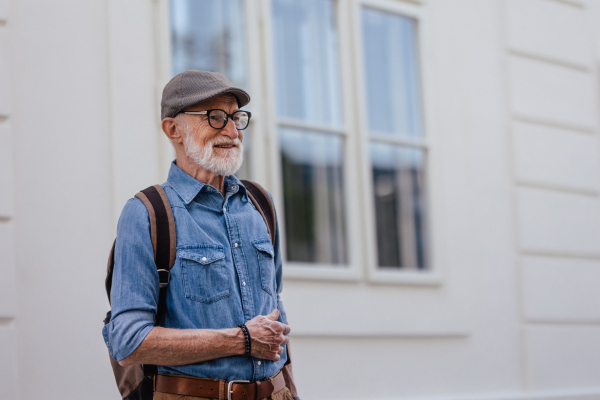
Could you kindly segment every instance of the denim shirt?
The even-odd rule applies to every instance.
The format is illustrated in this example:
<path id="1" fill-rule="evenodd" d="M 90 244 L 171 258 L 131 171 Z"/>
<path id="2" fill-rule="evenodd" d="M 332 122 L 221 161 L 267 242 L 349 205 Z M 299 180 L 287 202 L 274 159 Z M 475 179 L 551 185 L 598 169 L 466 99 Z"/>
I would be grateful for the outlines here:
<path id="1" fill-rule="evenodd" d="M 171 204 L 177 230 L 177 251 L 166 299 L 167 310 L 164 322 L 164 327 L 179 329 L 214 329 L 233 328 L 259 315 L 267 315 L 276 307 L 280 312 L 279 321 L 287 324 L 287 318 L 279 297 L 282 287 L 282 264 L 279 248 L 279 234 L 273 248 L 264 219 L 253 205 L 240 181 L 233 174 L 224 178 L 226 192 L 225 199 L 218 190 L 188 175 L 173 162 L 166 182 L 162 185 Z M 104 340 L 112 356 L 119 361 L 129 356 L 140 344 L 154 326 L 159 292 L 159 280 L 153 256 L 148 211 L 139 198 L 132 198 L 126 204 L 118 222 L 111 296 L 112 314 L 110 322 L 102 329 Z M 287 357 L 284 351 L 279 361 L 232 356 L 181 366 L 158 366 L 159 373 L 182 374 L 217 379 L 254 381 L 267 378 L 283 367 Z"/>

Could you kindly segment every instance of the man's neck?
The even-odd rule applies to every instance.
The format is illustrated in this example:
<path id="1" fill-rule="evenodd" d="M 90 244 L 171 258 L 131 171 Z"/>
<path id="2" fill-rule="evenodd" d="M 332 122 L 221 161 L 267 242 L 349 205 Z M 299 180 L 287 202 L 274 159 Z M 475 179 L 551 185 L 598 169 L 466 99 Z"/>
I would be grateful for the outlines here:
<path id="1" fill-rule="evenodd" d="M 187 157 L 177 157 L 176 163 L 178 167 L 189 175 L 201 182 L 210 185 L 214 187 L 225 197 L 224 188 L 224 176 L 218 175 L 212 172 L 208 171 L 203 168 L 199 166 Z"/>

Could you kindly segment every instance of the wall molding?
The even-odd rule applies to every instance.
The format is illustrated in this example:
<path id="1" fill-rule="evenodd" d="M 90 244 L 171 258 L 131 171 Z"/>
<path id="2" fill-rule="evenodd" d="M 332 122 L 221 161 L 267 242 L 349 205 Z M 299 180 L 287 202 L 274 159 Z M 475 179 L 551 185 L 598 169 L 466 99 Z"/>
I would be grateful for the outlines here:
<path id="1" fill-rule="evenodd" d="M 596 391 L 589 391 L 585 392 L 581 391 L 573 392 L 564 391 L 548 392 L 511 393 L 500 395 L 469 395 L 461 396 L 427 397 L 419 397 L 385 398 L 379 400 L 600 400 L 600 390 Z"/>
<path id="2" fill-rule="evenodd" d="M 537 54 L 517 49 L 509 48 L 508 50 L 508 54 L 514 56 L 551 64 L 584 72 L 591 72 L 592 66 L 568 61 L 561 59 L 549 56 Z"/>
<path id="3" fill-rule="evenodd" d="M 385 332 L 354 332 L 350 331 L 328 332 L 319 332 L 301 331 L 297 332 L 298 329 L 294 328 L 295 330 L 289 334 L 293 338 L 323 339 L 327 340 L 334 339 L 362 339 L 366 340 L 379 339 L 462 339 L 466 338 L 471 334 L 466 330 L 428 331 L 419 331 L 411 332 L 407 331 Z"/>

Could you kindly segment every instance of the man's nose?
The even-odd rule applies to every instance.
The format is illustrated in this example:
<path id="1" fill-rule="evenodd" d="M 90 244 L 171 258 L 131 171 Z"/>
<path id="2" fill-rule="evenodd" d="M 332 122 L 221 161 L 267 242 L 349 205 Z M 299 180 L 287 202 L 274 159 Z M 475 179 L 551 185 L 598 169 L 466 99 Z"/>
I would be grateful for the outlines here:
<path id="1" fill-rule="evenodd" d="M 239 137 L 239 133 L 235 126 L 235 125 L 234 121 L 230 118 L 228 118 L 228 121 L 226 125 L 222 130 L 222 134 L 228 136 L 233 139 L 237 139 Z"/>

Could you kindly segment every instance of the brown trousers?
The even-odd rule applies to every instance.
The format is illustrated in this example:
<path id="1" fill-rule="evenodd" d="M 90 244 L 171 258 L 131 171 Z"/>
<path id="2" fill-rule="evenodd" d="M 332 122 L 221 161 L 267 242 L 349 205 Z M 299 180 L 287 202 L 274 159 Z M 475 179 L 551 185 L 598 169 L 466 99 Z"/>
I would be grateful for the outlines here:
<path id="1" fill-rule="evenodd" d="M 208 398 L 189 396 L 178 395 L 158 392 L 155 392 L 153 400 L 214 400 Z M 278 392 L 274 393 L 269 397 L 261 400 L 293 400 L 289 388 L 285 387 Z"/>

